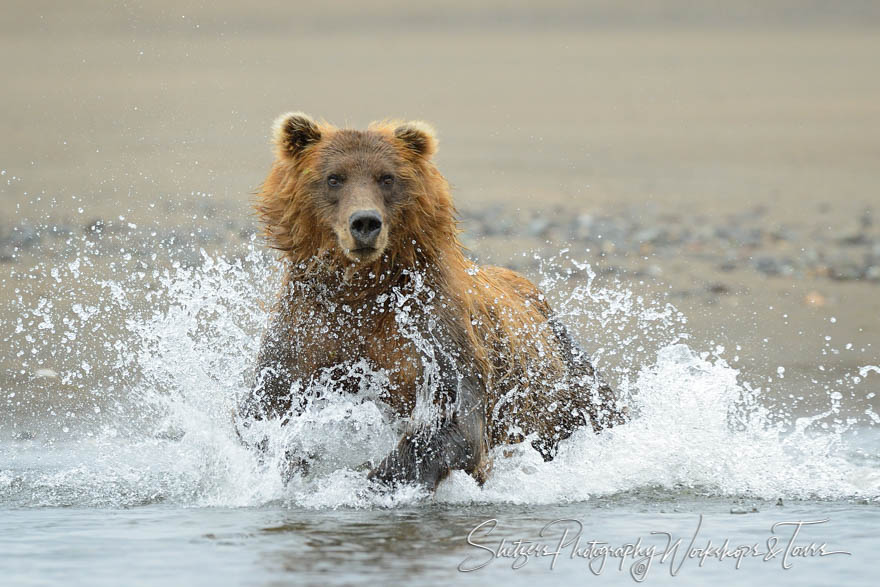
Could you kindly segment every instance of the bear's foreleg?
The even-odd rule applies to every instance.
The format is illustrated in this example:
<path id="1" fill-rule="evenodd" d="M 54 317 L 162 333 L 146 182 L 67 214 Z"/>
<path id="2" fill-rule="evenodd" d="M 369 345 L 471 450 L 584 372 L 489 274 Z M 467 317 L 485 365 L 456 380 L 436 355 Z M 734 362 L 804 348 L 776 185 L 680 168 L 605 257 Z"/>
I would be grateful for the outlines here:
<path id="1" fill-rule="evenodd" d="M 255 420 L 282 418 L 282 424 L 286 424 L 291 416 L 298 412 L 302 407 L 302 398 L 293 396 L 293 385 L 296 379 L 293 369 L 295 363 L 292 353 L 292 346 L 285 336 L 288 329 L 284 319 L 286 313 L 276 310 L 261 342 L 254 379 L 247 393 L 240 399 L 234 421 L 236 434 L 243 444 L 263 455 L 269 450 L 269 438 L 254 435 L 250 430 Z M 287 449 L 281 463 L 282 477 L 287 481 L 296 474 L 308 474 L 308 460 Z"/>
<path id="2" fill-rule="evenodd" d="M 466 471 L 482 484 L 489 470 L 488 447 L 485 426 L 485 392 L 475 377 L 468 377 L 462 381 L 457 394 L 457 405 L 452 414 L 435 423 L 420 424 L 405 433 L 394 450 L 375 468 L 369 474 L 368 478 L 378 480 L 392 486 L 407 483 L 418 483 L 431 490 L 453 470 L 460 469 Z"/>

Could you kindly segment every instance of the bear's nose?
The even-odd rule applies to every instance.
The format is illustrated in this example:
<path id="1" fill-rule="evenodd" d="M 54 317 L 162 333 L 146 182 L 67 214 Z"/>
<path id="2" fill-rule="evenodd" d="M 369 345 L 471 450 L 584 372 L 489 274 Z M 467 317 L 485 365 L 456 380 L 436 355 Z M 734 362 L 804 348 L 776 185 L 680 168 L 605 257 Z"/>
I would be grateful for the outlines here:
<path id="1" fill-rule="evenodd" d="M 350 231 L 356 243 L 358 248 L 373 247 L 375 244 L 381 230 L 382 224 L 382 219 L 378 212 L 374 210 L 364 210 L 353 213 L 350 217 Z"/>

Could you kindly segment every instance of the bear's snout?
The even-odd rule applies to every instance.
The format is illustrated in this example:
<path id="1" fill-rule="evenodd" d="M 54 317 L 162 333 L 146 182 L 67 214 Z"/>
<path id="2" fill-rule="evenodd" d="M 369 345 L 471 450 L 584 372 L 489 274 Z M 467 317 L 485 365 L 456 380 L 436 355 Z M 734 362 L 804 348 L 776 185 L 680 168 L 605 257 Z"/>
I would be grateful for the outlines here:
<path id="1" fill-rule="evenodd" d="M 355 243 L 355 249 L 374 249 L 382 228 L 382 219 L 379 213 L 375 210 L 361 210 L 351 214 L 349 218 L 349 227 L 351 235 Z"/>

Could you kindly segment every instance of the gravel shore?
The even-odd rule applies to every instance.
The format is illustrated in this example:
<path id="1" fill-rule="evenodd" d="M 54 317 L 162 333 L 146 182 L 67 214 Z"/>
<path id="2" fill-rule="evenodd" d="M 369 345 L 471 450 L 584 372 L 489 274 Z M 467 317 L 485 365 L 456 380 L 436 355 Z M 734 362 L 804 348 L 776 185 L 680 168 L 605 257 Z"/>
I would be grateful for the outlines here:
<path id="1" fill-rule="evenodd" d="M 636 275 L 659 276 L 669 261 L 699 261 L 723 273 L 743 270 L 795 280 L 824 279 L 835 281 L 862 281 L 880 286 L 880 227 L 872 208 L 866 208 L 856 218 L 838 220 L 832 225 L 820 212 L 831 207 L 823 203 L 812 223 L 781 224 L 767 218 L 766 209 L 758 207 L 732 215 L 719 216 L 670 214 L 653 208 L 623 209 L 611 213 L 561 209 L 539 210 L 508 209 L 501 206 L 470 207 L 461 211 L 462 241 L 477 257 L 487 243 L 493 250 L 513 241 L 521 250 L 553 252 L 563 247 L 571 248 L 586 259 L 598 261 L 608 271 L 624 270 L 616 265 L 623 261 Z M 10 264 L 51 251 L 69 260 L 77 248 L 68 246 L 83 238 L 91 244 L 91 250 L 110 255 L 121 251 L 147 259 L 159 249 L 175 252 L 177 257 L 196 265 L 200 263 L 199 248 L 235 254 L 235 250 L 252 240 L 259 230 L 252 218 L 219 220 L 215 213 L 201 217 L 199 225 L 188 228 L 163 225 L 144 227 L 118 219 L 93 218 L 81 224 L 34 225 L 26 222 L 0 227 L 0 263 Z M 526 270 L 531 261 L 515 254 L 514 247 L 508 246 L 511 256 L 507 263 Z M 723 282 L 716 287 L 723 293 Z"/>

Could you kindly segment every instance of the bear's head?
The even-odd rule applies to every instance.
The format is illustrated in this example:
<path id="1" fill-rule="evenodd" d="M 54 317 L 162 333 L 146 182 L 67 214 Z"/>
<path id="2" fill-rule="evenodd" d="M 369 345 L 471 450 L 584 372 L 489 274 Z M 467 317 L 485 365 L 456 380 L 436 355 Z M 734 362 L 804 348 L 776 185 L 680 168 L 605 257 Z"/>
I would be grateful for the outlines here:
<path id="1" fill-rule="evenodd" d="M 422 122 L 375 122 L 365 130 L 340 129 L 326 123 L 320 123 L 301 113 L 289 113 L 278 118 L 274 127 L 275 161 L 258 197 L 257 209 L 264 223 L 269 243 L 295 262 L 302 262 L 318 257 L 335 261 L 337 265 L 381 271 L 384 267 L 416 264 L 441 257 L 444 251 L 457 246 L 455 215 L 447 184 L 431 161 L 437 143 L 432 127 Z"/>

